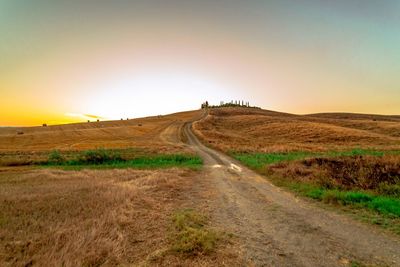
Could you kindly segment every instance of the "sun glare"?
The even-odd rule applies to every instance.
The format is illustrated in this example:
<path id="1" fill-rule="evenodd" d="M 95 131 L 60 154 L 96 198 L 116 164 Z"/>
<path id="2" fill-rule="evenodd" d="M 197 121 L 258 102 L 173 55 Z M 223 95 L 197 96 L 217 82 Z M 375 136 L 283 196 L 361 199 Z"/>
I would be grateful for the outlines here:
<path id="1" fill-rule="evenodd" d="M 88 102 L 88 108 L 85 112 L 103 117 L 109 119 L 116 119 L 129 116 L 134 117 L 163 114 L 185 110 L 197 109 L 199 104 L 205 100 L 217 103 L 228 96 L 234 96 L 232 93 L 232 88 L 226 88 L 216 81 L 198 76 L 189 73 L 177 72 L 160 72 L 158 73 L 140 73 L 116 77 L 113 78 L 96 87 L 96 93 Z"/>

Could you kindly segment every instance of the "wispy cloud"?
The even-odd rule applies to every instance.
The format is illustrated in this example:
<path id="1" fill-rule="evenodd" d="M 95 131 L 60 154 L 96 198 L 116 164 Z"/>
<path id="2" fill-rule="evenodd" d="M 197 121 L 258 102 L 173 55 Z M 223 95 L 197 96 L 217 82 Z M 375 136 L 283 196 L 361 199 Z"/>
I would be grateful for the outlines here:
<path id="1" fill-rule="evenodd" d="M 83 116 L 90 118 L 98 119 L 102 119 L 104 118 L 96 115 L 87 114 L 83 114 Z"/>
<path id="2" fill-rule="evenodd" d="M 96 115 L 88 114 L 72 113 L 65 113 L 65 116 L 71 117 L 75 117 L 85 119 L 102 119 L 104 118 Z"/>

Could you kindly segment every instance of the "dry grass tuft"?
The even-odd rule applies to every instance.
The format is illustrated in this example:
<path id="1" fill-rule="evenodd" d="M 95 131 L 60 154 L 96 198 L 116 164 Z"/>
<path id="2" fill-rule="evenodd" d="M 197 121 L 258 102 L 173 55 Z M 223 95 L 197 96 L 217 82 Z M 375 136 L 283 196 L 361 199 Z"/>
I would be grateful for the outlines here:
<path id="1" fill-rule="evenodd" d="M 207 227 L 208 220 L 206 216 L 191 209 L 187 209 L 181 210 L 173 214 L 173 219 L 171 239 L 172 243 L 172 250 L 179 253 L 184 253 L 188 255 L 207 254 L 214 252 L 216 248 L 217 243 L 220 238 L 217 232 Z"/>

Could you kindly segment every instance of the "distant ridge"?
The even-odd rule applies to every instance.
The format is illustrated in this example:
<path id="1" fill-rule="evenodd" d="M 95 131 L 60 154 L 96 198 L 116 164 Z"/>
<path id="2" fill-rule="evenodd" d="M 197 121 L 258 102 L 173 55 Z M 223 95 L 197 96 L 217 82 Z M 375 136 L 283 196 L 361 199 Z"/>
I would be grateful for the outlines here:
<path id="1" fill-rule="evenodd" d="M 391 115 L 373 114 L 353 113 L 345 112 L 339 113 L 341 112 L 324 112 L 326 113 L 322 113 L 306 114 L 305 116 L 319 117 L 323 118 L 342 119 L 375 119 L 393 121 L 399 121 L 400 119 L 400 115 Z"/>

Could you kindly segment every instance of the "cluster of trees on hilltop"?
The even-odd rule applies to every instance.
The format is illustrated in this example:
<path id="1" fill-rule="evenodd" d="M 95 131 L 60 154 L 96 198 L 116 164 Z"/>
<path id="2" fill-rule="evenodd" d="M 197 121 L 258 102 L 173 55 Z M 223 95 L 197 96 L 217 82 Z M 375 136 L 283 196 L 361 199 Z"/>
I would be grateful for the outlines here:
<path id="1" fill-rule="evenodd" d="M 220 104 L 218 105 L 209 105 L 208 101 L 204 102 L 201 106 L 202 109 L 207 108 L 213 108 L 230 107 L 244 107 L 253 108 L 257 108 L 259 109 L 261 107 L 252 106 L 251 107 L 250 102 L 246 102 L 242 100 L 232 100 L 229 102 L 220 101 Z"/>

